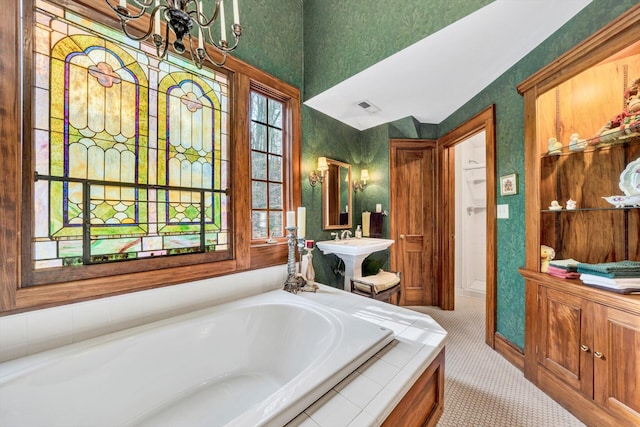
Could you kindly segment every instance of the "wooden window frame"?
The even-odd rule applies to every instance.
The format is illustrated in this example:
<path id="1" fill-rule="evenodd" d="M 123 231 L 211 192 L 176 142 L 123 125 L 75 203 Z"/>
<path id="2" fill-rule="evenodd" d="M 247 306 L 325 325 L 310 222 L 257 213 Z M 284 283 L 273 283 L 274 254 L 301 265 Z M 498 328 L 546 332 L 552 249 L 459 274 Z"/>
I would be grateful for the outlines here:
<path id="1" fill-rule="evenodd" d="M 144 264 L 134 261 L 100 266 L 105 274 L 117 267 L 119 273 L 91 278 L 73 277 L 60 283 L 26 287 L 22 285 L 26 273 L 22 263 L 32 250 L 30 241 L 31 211 L 30 191 L 25 191 L 33 182 L 30 163 L 31 140 L 30 107 L 23 111 L 23 96 L 30 96 L 32 84 L 32 32 L 31 12 L 25 14 L 23 23 L 20 17 L 20 2 L 9 2 L 5 9 L 8 24 L 0 28 L 0 93 L 0 150 L 3 167 L 0 177 L 0 296 L 0 315 L 35 309 L 197 280 L 286 263 L 287 248 L 284 240 L 272 245 L 251 244 L 251 190 L 249 134 L 249 96 L 252 85 L 273 94 L 284 102 L 287 113 L 286 127 L 291 143 L 288 169 L 290 173 L 284 178 L 290 185 L 288 206 L 299 205 L 301 198 L 300 161 L 301 123 L 300 90 L 230 55 L 224 67 L 230 78 L 231 104 L 229 110 L 232 121 L 230 131 L 230 222 L 232 250 L 232 259 L 218 260 L 206 258 L 206 254 L 194 254 L 146 260 Z M 58 6 L 63 7 L 103 24 L 118 28 L 118 24 L 104 3 L 90 0 L 48 0 Z M 33 9 L 32 0 L 22 0 L 22 7 L 26 12 Z"/>

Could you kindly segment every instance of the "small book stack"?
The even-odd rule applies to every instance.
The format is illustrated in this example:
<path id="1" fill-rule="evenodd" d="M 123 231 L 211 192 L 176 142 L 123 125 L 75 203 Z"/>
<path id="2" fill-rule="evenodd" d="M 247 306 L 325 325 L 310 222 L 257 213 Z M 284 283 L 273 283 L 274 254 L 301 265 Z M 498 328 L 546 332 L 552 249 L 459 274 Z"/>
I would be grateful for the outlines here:
<path id="1" fill-rule="evenodd" d="M 583 283 L 587 285 L 624 294 L 640 292 L 640 261 L 630 261 L 627 260 L 615 262 L 594 264 L 578 263 L 577 270 Z"/>

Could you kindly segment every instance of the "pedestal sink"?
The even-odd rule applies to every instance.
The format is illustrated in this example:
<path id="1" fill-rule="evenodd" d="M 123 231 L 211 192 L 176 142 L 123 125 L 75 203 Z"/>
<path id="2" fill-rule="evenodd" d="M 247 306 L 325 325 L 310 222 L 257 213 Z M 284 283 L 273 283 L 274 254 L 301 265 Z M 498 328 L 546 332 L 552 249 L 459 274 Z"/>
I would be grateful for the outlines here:
<path id="1" fill-rule="evenodd" d="M 362 263 L 366 257 L 372 253 L 386 249 L 394 243 L 395 240 L 378 238 L 363 238 L 359 239 L 333 240 L 316 242 L 316 246 L 325 254 L 329 254 L 333 253 L 344 261 L 345 265 L 344 289 L 350 292 L 350 277 L 362 277 Z"/>

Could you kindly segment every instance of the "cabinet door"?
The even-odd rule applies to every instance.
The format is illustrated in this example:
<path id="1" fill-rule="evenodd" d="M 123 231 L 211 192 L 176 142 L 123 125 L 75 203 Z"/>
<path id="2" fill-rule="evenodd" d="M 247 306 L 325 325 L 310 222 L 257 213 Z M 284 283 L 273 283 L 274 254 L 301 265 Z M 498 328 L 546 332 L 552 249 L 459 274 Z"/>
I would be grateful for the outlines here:
<path id="1" fill-rule="evenodd" d="M 594 399 L 631 425 L 640 425 L 640 316 L 630 314 L 626 312 L 609 307 L 594 304 L 594 312 L 596 320 L 596 328 L 594 346 Z"/>
<path id="2" fill-rule="evenodd" d="M 589 323 L 591 318 L 587 315 L 590 303 L 586 300 L 576 296 L 546 288 L 540 286 L 538 295 L 539 313 L 539 337 L 537 345 L 537 362 L 558 378 L 589 397 L 593 397 L 593 359 L 590 348 L 593 338 L 593 329 Z"/>

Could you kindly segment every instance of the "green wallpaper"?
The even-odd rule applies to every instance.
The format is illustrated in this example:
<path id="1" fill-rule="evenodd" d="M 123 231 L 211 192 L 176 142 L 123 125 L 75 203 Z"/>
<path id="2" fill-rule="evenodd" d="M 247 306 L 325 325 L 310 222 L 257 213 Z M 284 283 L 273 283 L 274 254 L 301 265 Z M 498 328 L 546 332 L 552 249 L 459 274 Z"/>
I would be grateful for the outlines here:
<path id="1" fill-rule="evenodd" d="M 509 204 L 510 219 L 497 221 L 498 240 L 497 245 L 498 254 L 497 293 L 497 331 L 520 348 L 524 348 L 524 281 L 516 269 L 524 265 L 524 249 L 526 237 L 524 223 L 524 147 L 523 100 L 516 90 L 516 86 L 523 80 L 580 42 L 631 7 L 637 4 L 637 0 L 594 0 L 591 4 L 543 43 L 484 90 L 438 126 L 439 135 L 445 134 L 491 104 L 496 104 L 497 177 L 514 172 L 519 175 L 518 194 L 514 196 L 500 197 L 498 192 L 497 204 Z"/>
<path id="2" fill-rule="evenodd" d="M 310 98 L 387 57 L 437 31 L 488 4 L 494 0 L 397 0 L 390 2 L 375 0 L 346 1 L 342 0 L 305 0 L 304 4 L 305 100 Z"/>
<path id="3" fill-rule="evenodd" d="M 303 0 L 240 0 L 239 4 L 240 20 L 244 31 L 239 45 L 232 55 L 301 89 L 303 85 L 303 45 L 300 38 L 303 33 Z M 226 21 L 230 26 L 233 15 L 232 2 L 228 1 L 225 5 L 225 11 Z M 204 0 L 204 10 L 213 10 L 214 0 Z"/>
<path id="4" fill-rule="evenodd" d="M 352 164 L 352 173 L 359 173 L 359 169 L 355 168 L 356 160 L 360 158 L 360 146 L 361 132 L 347 125 L 340 123 L 328 116 L 307 107 L 303 106 L 302 112 L 303 132 L 302 161 L 301 167 L 302 181 L 302 203 L 307 209 L 307 238 L 318 241 L 331 239 L 330 232 L 322 230 L 321 198 L 322 190 L 321 183 L 312 188 L 308 180 L 309 171 L 316 169 L 318 156 L 324 156 L 336 160 Z M 315 249 L 313 262 L 317 281 L 331 286 L 342 287 L 342 276 L 334 273 L 334 269 L 338 268 L 338 259 L 334 254 L 326 255 Z M 354 207 L 353 211 L 357 211 Z"/>

